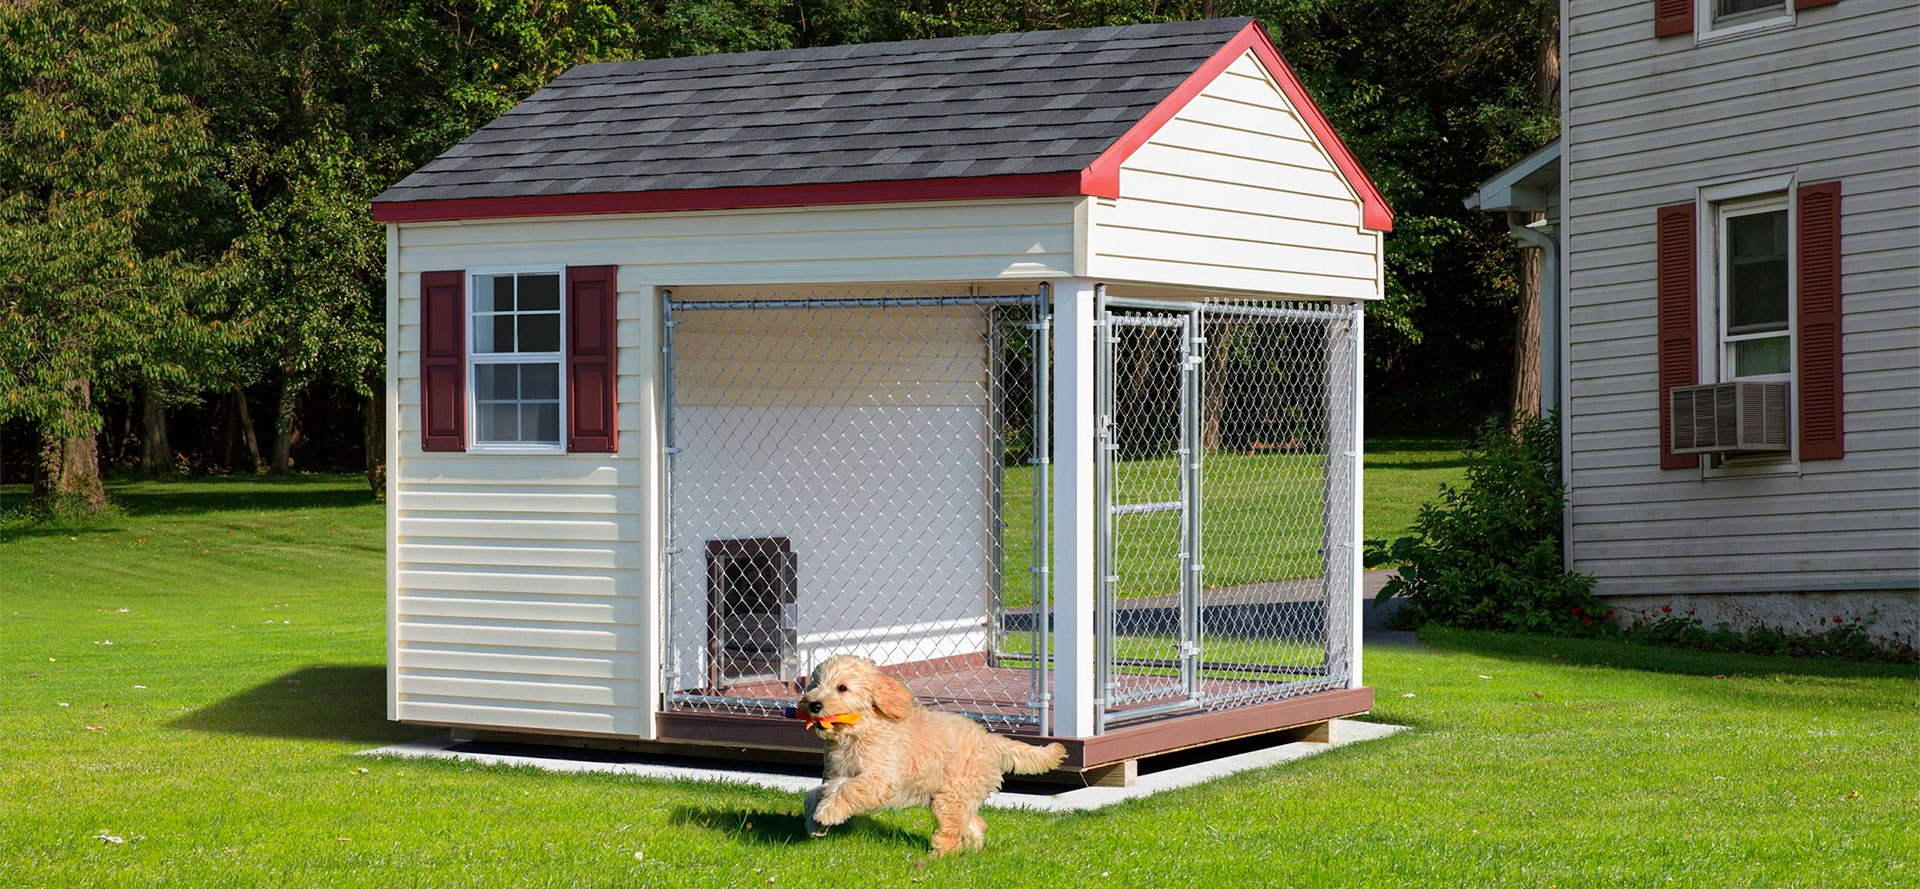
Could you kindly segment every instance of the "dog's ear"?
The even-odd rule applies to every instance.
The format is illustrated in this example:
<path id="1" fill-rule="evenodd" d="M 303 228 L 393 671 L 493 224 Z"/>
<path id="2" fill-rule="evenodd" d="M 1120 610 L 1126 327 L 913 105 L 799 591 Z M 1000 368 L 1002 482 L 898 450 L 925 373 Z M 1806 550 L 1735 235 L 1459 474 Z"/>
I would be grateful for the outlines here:
<path id="1" fill-rule="evenodd" d="M 896 720 L 906 719 L 914 705 L 914 697 L 909 688 L 899 679 L 883 673 L 876 673 L 872 679 L 871 694 L 876 711 L 884 717 Z"/>

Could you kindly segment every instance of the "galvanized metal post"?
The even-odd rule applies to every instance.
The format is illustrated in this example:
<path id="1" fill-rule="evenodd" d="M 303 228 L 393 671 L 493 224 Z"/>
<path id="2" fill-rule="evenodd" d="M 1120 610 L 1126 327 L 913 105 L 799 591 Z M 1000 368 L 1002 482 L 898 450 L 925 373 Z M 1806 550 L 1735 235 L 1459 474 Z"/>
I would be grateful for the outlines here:
<path id="1" fill-rule="evenodd" d="M 659 290 L 661 324 L 662 460 L 664 468 L 661 485 L 662 508 L 661 569 L 659 590 L 661 620 L 659 646 L 660 664 L 661 710 L 669 709 L 676 691 L 678 650 L 674 643 L 674 556 L 679 552 L 674 536 L 674 481 L 678 449 L 675 425 L 675 386 L 673 340 L 674 329 L 672 291 Z"/>
<path id="2" fill-rule="evenodd" d="M 986 471 L 988 490 L 986 507 L 989 602 L 988 652 L 991 666 L 1002 667 L 1006 636 L 1005 577 L 1005 547 L 1008 529 L 1004 519 L 1004 477 L 1006 420 L 1000 372 L 1005 353 L 1003 310 L 997 307 L 982 307 L 987 329 L 984 360 L 985 422 L 988 450 Z"/>
<path id="3" fill-rule="evenodd" d="M 1195 306 L 1186 316 L 1181 354 L 1184 367 L 1181 377 L 1183 387 L 1181 435 L 1183 441 L 1181 459 L 1182 497 L 1186 523 L 1183 532 L 1184 565 L 1181 578 L 1184 610 L 1181 629 L 1181 667 L 1184 687 L 1189 698 L 1200 698 L 1203 690 L 1201 670 L 1203 605 L 1202 600 L 1204 563 L 1203 550 L 1203 496 L 1202 471 L 1205 444 L 1202 423 L 1204 408 L 1204 306 Z"/>
<path id="4" fill-rule="evenodd" d="M 1360 556 L 1363 536 L 1364 448 L 1364 304 L 1356 303 L 1349 307 L 1349 334 L 1352 366 L 1349 378 L 1350 416 L 1352 449 L 1346 516 L 1348 524 L 1350 552 L 1350 627 L 1348 688 L 1362 688 L 1363 630 L 1364 561 Z"/>
<path id="5" fill-rule="evenodd" d="M 1029 463 L 1032 467 L 1033 513 L 1031 559 L 1033 642 L 1032 678 L 1039 735 L 1046 736 L 1052 733 L 1052 704 L 1051 603 L 1049 545 L 1051 531 L 1049 517 L 1051 459 L 1049 367 L 1051 359 L 1051 286 L 1042 282 L 1033 304 L 1029 321 L 1031 332 L 1032 428 Z"/>

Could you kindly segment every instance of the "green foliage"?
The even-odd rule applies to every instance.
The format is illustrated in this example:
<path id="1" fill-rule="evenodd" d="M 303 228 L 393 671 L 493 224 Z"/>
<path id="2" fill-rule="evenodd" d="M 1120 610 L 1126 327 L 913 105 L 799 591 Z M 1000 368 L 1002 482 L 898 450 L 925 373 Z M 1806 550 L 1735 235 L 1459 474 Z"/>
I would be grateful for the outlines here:
<path id="1" fill-rule="evenodd" d="M 1899 663 L 1920 662 L 1920 651 L 1906 643 L 1883 645 L 1876 643 L 1867 631 L 1867 622 L 1856 616 L 1851 623 L 1836 616 L 1834 625 L 1817 631 L 1797 632 L 1781 628 L 1757 626 L 1740 631 L 1723 622 L 1708 630 L 1692 612 L 1682 615 L 1664 613 L 1656 618 L 1638 620 L 1620 629 L 1620 634 L 1627 641 L 1640 644 L 1707 651 L 1809 658 L 1835 658 L 1859 661 Z"/>
<path id="2" fill-rule="evenodd" d="M 0 380 L 4 380 L 0 420 L 24 420 L 50 439 L 90 435 L 100 424 L 90 400 L 90 388 L 149 380 L 189 388 L 200 385 L 219 363 L 217 356 L 236 342 L 235 331 L 218 323 L 217 312 L 229 269 L 190 258 L 150 228 L 164 200 L 203 185 L 207 150 L 205 118 L 180 95 L 161 88 L 162 72 L 175 30 L 145 4 L 122 0 L 0 5 L 0 245 Z"/>
<path id="3" fill-rule="evenodd" d="M 1610 613 L 1591 595 L 1591 577 L 1564 572 L 1561 557 L 1561 513 L 1565 495 L 1560 481 L 1558 421 L 1552 417 L 1530 419 L 1511 429 L 1489 424 L 1468 449 L 1465 486 L 1441 485 L 1438 501 L 1422 505 L 1410 534 L 1391 541 L 1367 540 L 1367 566 L 1398 566 L 1398 576 L 1385 585 L 1380 598 L 1405 597 L 1405 617 L 1413 623 L 1432 622 L 1466 628 L 1574 634 L 1601 632 Z"/>

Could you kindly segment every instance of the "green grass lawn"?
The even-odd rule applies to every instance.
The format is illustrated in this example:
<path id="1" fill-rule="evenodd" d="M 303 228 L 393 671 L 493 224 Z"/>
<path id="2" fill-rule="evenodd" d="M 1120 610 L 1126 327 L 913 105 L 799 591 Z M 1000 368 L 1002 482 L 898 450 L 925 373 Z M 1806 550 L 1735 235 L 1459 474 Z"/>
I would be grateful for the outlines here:
<path id="1" fill-rule="evenodd" d="M 797 795 L 761 790 L 354 756 L 356 751 L 429 733 L 383 720 L 382 508 L 366 501 L 357 476 L 115 485 L 126 515 L 90 528 L 10 528 L 0 550 L 0 887 L 262 887 L 1007 886 L 1915 886 L 1920 877 L 1920 685 L 1912 668 L 1705 654 L 1584 641 L 1430 631 L 1423 647 L 1370 647 L 1365 663 L 1380 702 L 1371 718 L 1413 726 L 1399 736 L 1089 814 L 1058 816 L 992 811 L 986 851 L 925 863 L 930 817 L 922 810 L 863 817 L 821 841 L 800 840 Z"/>

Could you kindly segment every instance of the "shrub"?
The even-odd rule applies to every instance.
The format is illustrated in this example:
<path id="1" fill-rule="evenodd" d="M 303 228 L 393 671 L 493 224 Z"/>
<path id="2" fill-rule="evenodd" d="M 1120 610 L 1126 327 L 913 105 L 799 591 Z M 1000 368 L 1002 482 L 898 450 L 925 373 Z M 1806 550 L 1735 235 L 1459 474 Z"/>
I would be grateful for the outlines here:
<path id="1" fill-rule="evenodd" d="M 1905 643 L 1876 644 L 1859 618 L 1852 623 L 1842 623 L 1816 631 L 1797 632 L 1764 626 L 1751 627 L 1742 632 L 1722 622 L 1709 631 L 1691 612 L 1685 616 L 1667 615 L 1652 619 L 1642 618 L 1619 629 L 1625 641 L 1640 644 L 1721 652 L 1790 656 L 1804 658 L 1836 658 L 1859 661 L 1905 663 L 1920 661 L 1920 651 Z"/>
<path id="2" fill-rule="evenodd" d="M 1490 423 L 1468 448 L 1465 486 L 1442 485 L 1438 500 L 1420 507 L 1410 535 L 1391 541 L 1367 540 L 1366 564 L 1398 566 L 1398 576 L 1387 583 L 1378 598 L 1403 597 L 1405 623 L 1433 622 L 1465 628 L 1589 635 L 1605 631 L 1612 613 L 1591 594 L 1592 578 L 1565 572 L 1561 556 L 1561 522 L 1564 493 L 1560 478 L 1558 419 L 1550 416 L 1526 420 L 1513 428 Z"/>

